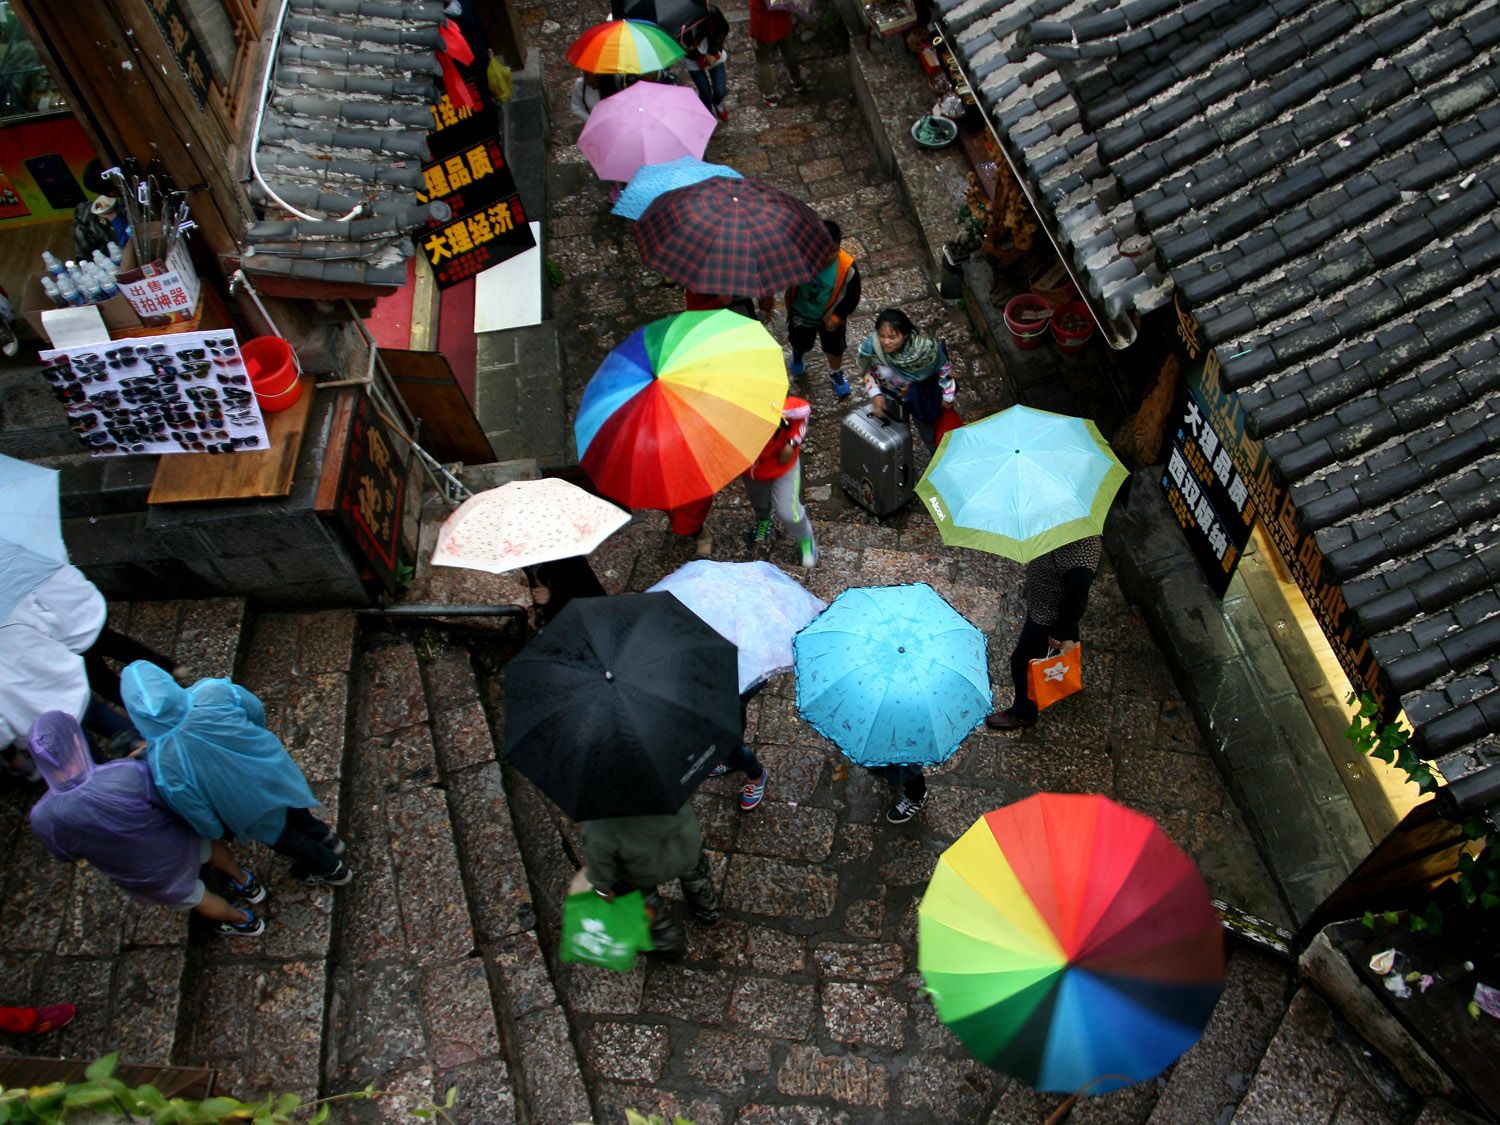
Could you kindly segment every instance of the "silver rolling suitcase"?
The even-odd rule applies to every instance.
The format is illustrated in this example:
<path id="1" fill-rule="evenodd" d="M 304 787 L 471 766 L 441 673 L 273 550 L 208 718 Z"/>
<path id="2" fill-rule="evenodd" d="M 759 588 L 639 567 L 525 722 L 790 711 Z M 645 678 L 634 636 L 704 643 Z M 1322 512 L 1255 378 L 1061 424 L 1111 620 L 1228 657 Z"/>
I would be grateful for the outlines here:
<path id="1" fill-rule="evenodd" d="M 905 419 L 877 418 L 867 404 L 849 412 L 843 419 L 840 440 L 840 464 L 842 486 L 855 502 L 879 517 L 889 516 L 905 505 L 913 493 L 915 482 L 910 424 Z"/>

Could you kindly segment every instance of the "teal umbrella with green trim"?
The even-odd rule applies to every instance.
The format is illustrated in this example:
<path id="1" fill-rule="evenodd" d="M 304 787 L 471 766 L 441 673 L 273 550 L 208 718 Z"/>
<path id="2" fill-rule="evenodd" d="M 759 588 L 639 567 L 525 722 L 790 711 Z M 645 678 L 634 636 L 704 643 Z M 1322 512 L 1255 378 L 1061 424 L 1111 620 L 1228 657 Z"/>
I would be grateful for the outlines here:
<path id="1" fill-rule="evenodd" d="M 1099 534 L 1113 497 L 1128 475 L 1092 421 L 1016 405 L 997 414 L 950 431 L 941 442 L 927 470 L 916 487 L 945 544 L 970 547 L 1026 563 L 1072 541 Z"/>

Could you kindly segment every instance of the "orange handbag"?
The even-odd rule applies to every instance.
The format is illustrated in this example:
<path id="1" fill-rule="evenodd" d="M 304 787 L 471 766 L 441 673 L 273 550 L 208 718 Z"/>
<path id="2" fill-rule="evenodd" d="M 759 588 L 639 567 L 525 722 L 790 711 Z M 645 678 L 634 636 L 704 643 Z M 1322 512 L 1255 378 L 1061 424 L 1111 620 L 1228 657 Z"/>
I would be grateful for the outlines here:
<path id="1" fill-rule="evenodd" d="M 1040 711 L 1082 689 L 1081 644 L 1062 653 L 1049 652 L 1047 656 L 1030 660 L 1027 672 L 1028 695 Z"/>

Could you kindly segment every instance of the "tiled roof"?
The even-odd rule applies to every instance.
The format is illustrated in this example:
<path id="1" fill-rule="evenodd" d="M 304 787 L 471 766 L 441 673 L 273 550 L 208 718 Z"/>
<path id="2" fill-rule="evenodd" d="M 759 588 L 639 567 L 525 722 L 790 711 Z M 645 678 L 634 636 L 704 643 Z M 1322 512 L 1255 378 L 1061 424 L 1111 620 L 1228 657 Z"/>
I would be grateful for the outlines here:
<path id="1" fill-rule="evenodd" d="M 271 94 L 259 133 L 258 166 L 275 193 L 299 211 L 324 217 L 326 221 L 306 222 L 286 213 L 253 180 L 249 189 L 264 218 L 247 229 L 246 270 L 323 281 L 381 285 L 402 285 L 413 249 L 409 235 L 432 215 L 446 219 L 446 204 L 418 204 L 415 193 L 424 186 L 420 166 L 429 157 L 425 138 L 441 71 L 435 57 L 443 15 L 441 3 L 380 0 L 291 0 L 278 47 Z M 354 220 L 338 222 L 361 202 L 366 211 Z"/>
<path id="2" fill-rule="evenodd" d="M 995 123 L 1109 315 L 1159 306 L 1175 286 L 1219 356 L 1224 387 L 1238 393 L 1249 423 L 1323 554 L 1376 658 L 1415 725 L 1417 746 L 1429 756 L 1500 747 L 1500 224 L 1500 6 L 1493 0 L 1128 0 L 1124 4 L 939 0 L 943 20 Z M 1152 238 L 1155 258 L 1123 259 L 1117 241 L 1134 233 Z"/>

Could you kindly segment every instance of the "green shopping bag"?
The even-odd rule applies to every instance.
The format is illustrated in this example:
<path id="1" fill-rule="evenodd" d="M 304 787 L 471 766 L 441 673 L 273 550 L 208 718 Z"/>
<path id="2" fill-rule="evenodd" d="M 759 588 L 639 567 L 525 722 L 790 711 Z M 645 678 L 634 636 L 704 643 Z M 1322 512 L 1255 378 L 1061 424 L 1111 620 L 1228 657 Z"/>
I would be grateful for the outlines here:
<path id="1" fill-rule="evenodd" d="M 641 893 L 637 891 L 607 899 L 590 890 L 569 895 L 563 903 L 560 958 L 563 962 L 587 963 L 626 973 L 633 968 L 638 952 L 654 949 L 645 904 Z"/>

